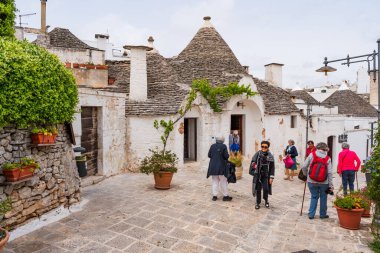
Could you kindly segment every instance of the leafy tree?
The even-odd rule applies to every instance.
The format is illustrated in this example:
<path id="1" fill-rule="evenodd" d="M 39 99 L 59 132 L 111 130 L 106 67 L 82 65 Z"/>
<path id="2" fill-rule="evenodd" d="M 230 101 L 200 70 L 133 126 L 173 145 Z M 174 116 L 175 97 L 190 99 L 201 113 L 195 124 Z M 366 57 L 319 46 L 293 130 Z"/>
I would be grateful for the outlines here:
<path id="1" fill-rule="evenodd" d="M 375 138 L 376 146 L 373 152 L 369 161 L 366 165 L 366 169 L 369 169 L 371 172 L 371 180 L 367 186 L 367 194 L 370 199 L 375 203 L 375 212 L 373 216 L 372 231 L 375 238 L 375 241 L 372 246 L 373 247 L 377 246 L 379 251 L 380 245 L 380 188 L 380 135 L 380 131 L 377 131 Z"/>
<path id="2" fill-rule="evenodd" d="M 0 38 L 0 127 L 12 124 L 21 127 L 26 127 L 32 125 L 39 125 L 63 123 L 72 121 L 74 116 L 76 106 L 78 102 L 78 93 L 74 78 L 71 72 L 65 68 L 58 58 L 58 57 L 50 53 L 45 49 L 25 41 L 19 41 L 12 39 Z"/>
<path id="3" fill-rule="evenodd" d="M 14 25 L 15 25 L 14 21 L 16 16 L 15 13 L 16 9 L 14 0 L 1 0 L 0 3 L 0 37 L 9 37 L 14 38 L 14 32 L 15 34 Z"/>

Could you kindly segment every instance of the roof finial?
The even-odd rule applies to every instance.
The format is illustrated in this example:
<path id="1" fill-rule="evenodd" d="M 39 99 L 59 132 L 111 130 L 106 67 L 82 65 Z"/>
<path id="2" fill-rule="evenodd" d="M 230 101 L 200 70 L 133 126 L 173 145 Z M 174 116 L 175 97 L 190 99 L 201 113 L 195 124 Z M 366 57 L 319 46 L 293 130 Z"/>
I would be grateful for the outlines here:
<path id="1" fill-rule="evenodd" d="M 213 26 L 210 21 L 211 19 L 211 17 L 210 16 L 206 16 L 202 19 L 205 21 L 203 25 L 203 27 L 213 27 Z"/>
<path id="2" fill-rule="evenodd" d="M 152 52 L 157 52 L 157 51 L 154 46 L 153 41 L 154 43 L 154 38 L 151 36 L 150 35 L 147 41 L 148 41 L 148 47 L 149 47 L 153 48 Z"/>

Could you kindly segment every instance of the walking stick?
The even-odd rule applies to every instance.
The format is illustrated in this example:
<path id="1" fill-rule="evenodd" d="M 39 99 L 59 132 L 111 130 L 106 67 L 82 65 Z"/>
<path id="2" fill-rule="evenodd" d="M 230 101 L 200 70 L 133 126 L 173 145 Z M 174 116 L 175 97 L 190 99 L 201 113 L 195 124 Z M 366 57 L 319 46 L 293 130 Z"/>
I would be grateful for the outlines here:
<path id="1" fill-rule="evenodd" d="M 356 176 L 357 188 L 358 192 L 359 190 L 358 179 L 357 172 L 356 170 Z"/>
<path id="2" fill-rule="evenodd" d="M 303 210 L 304 201 L 306 188 L 306 182 L 305 180 L 304 189 L 303 196 L 301 209 L 300 214 L 300 216 L 302 216 Z"/>

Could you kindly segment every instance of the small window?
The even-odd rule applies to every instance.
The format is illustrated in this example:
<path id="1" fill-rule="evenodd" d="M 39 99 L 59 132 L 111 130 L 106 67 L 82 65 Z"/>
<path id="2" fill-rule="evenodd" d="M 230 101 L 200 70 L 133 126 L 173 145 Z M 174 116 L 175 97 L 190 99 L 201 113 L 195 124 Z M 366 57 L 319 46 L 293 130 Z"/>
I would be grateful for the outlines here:
<path id="1" fill-rule="evenodd" d="M 291 116 L 291 128 L 296 128 L 297 124 L 297 116 Z"/>
<path id="2" fill-rule="evenodd" d="M 321 90 L 321 93 L 326 93 L 326 92 L 325 88 L 324 90 Z"/>
<path id="3" fill-rule="evenodd" d="M 360 129 L 360 125 L 356 125 L 355 124 L 354 129 Z"/>

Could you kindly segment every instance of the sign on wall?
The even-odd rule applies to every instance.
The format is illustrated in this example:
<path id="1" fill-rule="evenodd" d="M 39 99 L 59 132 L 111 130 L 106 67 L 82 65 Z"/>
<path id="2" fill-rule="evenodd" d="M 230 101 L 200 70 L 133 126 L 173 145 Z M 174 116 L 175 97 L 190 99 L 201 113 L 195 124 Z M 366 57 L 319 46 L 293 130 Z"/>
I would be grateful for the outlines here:
<path id="1" fill-rule="evenodd" d="M 341 134 L 343 135 L 339 135 L 338 138 L 338 142 L 340 143 L 347 142 L 348 138 L 348 135 L 346 134 Z"/>

